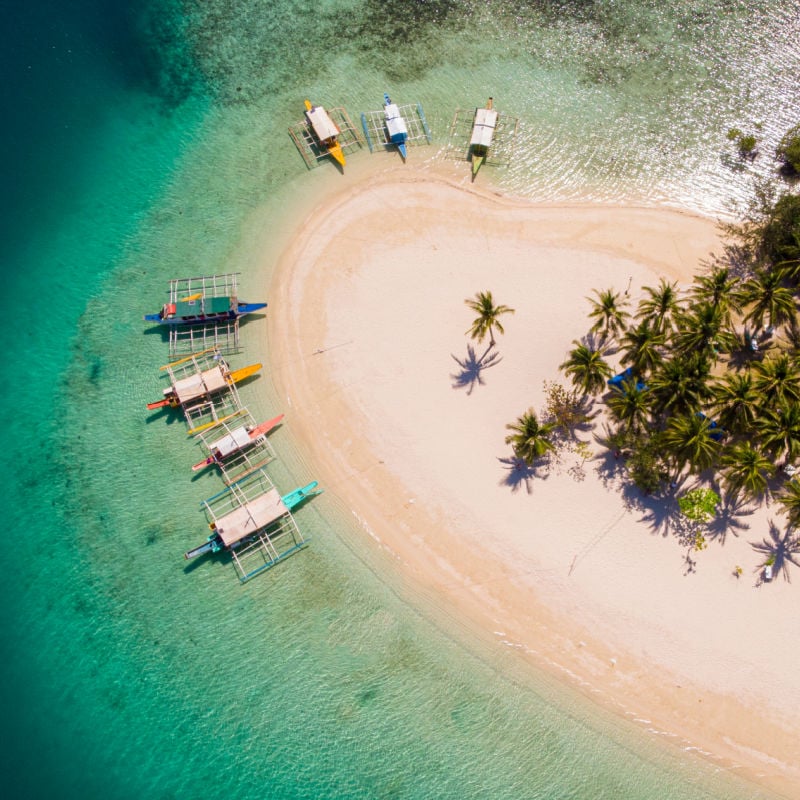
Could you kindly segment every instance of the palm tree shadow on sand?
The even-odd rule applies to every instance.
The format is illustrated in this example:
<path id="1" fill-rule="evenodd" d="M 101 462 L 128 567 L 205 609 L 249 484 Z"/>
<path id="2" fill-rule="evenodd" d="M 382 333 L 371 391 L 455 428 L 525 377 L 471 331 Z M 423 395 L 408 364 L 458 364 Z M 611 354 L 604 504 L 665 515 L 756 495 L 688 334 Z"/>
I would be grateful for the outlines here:
<path id="1" fill-rule="evenodd" d="M 773 522 L 769 521 L 769 538 L 765 537 L 761 542 L 750 542 L 753 549 L 762 554 L 764 559 L 758 569 L 760 574 L 758 584 L 765 582 L 764 571 L 767 564 L 771 564 L 775 575 L 781 573 L 784 579 L 790 583 L 789 564 L 800 567 L 800 537 L 793 535 L 793 530 L 790 526 L 784 533 Z"/>
<path id="2" fill-rule="evenodd" d="M 523 459 L 512 456 L 498 459 L 506 474 L 498 484 L 509 487 L 514 494 L 524 487 L 528 494 L 532 494 L 533 490 L 534 479 L 545 480 L 548 476 L 547 472 L 537 472 L 537 465 L 530 465 Z M 543 463 L 548 459 L 542 459 Z"/>
<path id="3" fill-rule="evenodd" d="M 477 357 L 474 347 L 468 343 L 466 358 L 460 359 L 451 353 L 454 361 L 459 365 L 460 371 L 451 375 L 453 389 L 466 389 L 469 396 L 477 385 L 485 385 L 481 372 L 499 363 L 502 359 L 498 350 L 490 354 L 493 346 L 490 344 L 486 351 L 479 357 Z"/>
<path id="4" fill-rule="evenodd" d="M 749 530 L 750 526 L 743 518 L 754 514 L 757 506 L 744 499 L 725 494 L 722 502 L 718 507 L 716 516 L 707 524 L 706 531 L 707 538 L 719 541 L 721 545 L 725 543 L 726 538 L 729 533 L 738 537 L 740 532 Z"/>

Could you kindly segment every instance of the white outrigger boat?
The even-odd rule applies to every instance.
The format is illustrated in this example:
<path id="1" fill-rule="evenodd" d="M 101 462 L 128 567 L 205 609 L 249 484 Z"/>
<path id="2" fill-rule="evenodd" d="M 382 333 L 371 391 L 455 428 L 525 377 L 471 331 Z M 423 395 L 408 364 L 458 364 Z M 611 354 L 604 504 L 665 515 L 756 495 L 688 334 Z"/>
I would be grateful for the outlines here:
<path id="1" fill-rule="evenodd" d="M 337 138 L 341 132 L 323 106 L 313 105 L 309 100 L 305 100 L 305 115 L 312 128 L 321 148 L 325 149 L 343 168 L 346 163 L 345 157 L 340 143 Z"/>
<path id="2" fill-rule="evenodd" d="M 399 110 L 397 105 L 392 102 L 388 93 L 384 93 L 384 108 L 385 122 L 389 137 L 391 143 L 396 145 L 404 161 L 407 159 L 407 149 L 406 144 L 408 137 L 408 129 L 406 123 Z"/>
<path id="3" fill-rule="evenodd" d="M 487 157 L 494 135 L 497 124 L 498 112 L 493 109 L 493 98 L 490 97 L 485 108 L 476 109 L 473 127 L 470 142 L 473 180 Z"/>
<path id="4" fill-rule="evenodd" d="M 229 458 L 251 447 L 264 439 L 270 431 L 283 421 L 284 413 L 274 418 L 257 426 L 243 425 L 233 429 L 215 441 L 211 442 L 208 446 L 210 452 L 209 456 L 193 465 L 191 470 L 198 471 L 214 464 L 221 465 Z"/>

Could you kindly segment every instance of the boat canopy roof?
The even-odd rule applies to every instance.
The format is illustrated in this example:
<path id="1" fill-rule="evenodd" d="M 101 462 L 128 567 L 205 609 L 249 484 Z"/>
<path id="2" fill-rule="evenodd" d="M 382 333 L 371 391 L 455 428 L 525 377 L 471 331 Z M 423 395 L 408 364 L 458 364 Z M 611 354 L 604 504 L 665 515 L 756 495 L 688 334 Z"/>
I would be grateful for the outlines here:
<path id="1" fill-rule="evenodd" d="M 226 456 L 242 448 L 254 443 L 246 426 L 241 426 L 211 444 L 209 449 L 213 451 L 217 450 L 222 456 Z"/>
<path id="2" fill-rule="evenodd" d="M 400 136 L 404 140 L 408 132 L 407 126 L 405 121 L 401 115 L 396 104 L 388 104 L 384 106 L 385 114 L 386 124 L 390 137 L 391 141 L 396 142 Z"/>
<path id="3" fill-rule="evenodd" d="M 228 386 L 222 366 L 218 365 L 212 368 L 176 381 L 174 385 L 174 392 L 180 404 L 184 404 L 199 397 L 219 391 Z"/>
<path id="4" fill-rule="evenodd" d="M 480 108 L 476 110 L 475 120 L 470 144 L 480 146 L 487 147 L 491 145 L 492 140 L 497 120 L 498 112 L 492 109 L 484 108 Z"/>
<path id="5" fill-rule="evenodd" d="M 323 106 L 314 106 L 305 112 L 307 117 L 313 128 L 315 133 L 320 140 L 325 140 L 337 137 L 341 133 L 326 111 Z"/>
<path id="6" fill-rule="evenodd" d="M 215 529 L 225 547 L 230 547 L 263 529 L 287 514 L 289 510 L 283 502 L 277 489 L 274 488 L 255 498 L 244 503 L 216 520 Z"/>
<path id="7" fill-rule="evenodd" d="M 176 312 L 179 317 L 183 317 L 226 313 L 232 308 L 232 298 L 227 296 L 211 297 L 199 298 L 194 300 L 180 301 L 176 302 Z"/>

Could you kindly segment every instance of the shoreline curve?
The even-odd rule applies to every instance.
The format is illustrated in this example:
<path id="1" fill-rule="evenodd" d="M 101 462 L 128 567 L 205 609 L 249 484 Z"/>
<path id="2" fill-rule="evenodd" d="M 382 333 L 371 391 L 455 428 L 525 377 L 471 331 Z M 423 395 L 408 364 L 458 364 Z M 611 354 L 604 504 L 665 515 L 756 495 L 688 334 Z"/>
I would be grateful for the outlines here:
<path id="1" fill-rule="evenodd" d="M 615 466 L 588 435 L 595 457 L 579 466 L 569 453 L 549 471 L 518 480 L 504 460 L 504 428 L 529 406 L 541 407 L 544 380 L 563 381 L 557 370 L 573 340 L 588 330 L 586 295 L 594 288 L 628 290 L 634 307 L 642 285 L 655 285 L 662 275 L 684 286 L 720 242 L 714 221 L 673 209 L 591 205 L 541 206 L 455 182 L 443 174 L 404 167 L 366 176 L 324 196 L 288 239 L 271 279 L 268 331 L 276 393 L 302 412 L 292 415 L 292 434 L 324 486 L 359 520 L 365 543 L 387 552 L 414 597 L 416 587 L 436 605 L 605 706 L 653 733 L 660 733 L 773 790 L 791 795 L 800 785 L 800 736 L 791 710 L 800 706 L 800 678 L 793 667 L 800 652 L 798 637 L 784 637 L 790 587 L 776 583 L 762 590 L 731 574 L 739 562 L 751 576 L 752 548 L 769 511 L 762 508 L 743 522 L 747 527 L 698 555 L 696 571 L 685 575 L 682 548 L 656 525 L 659 509 L 626 491 Z M 471 357 L 465 332 L 472 319 L 462 300 L 486 289 L 517 312 L 507 318 L 493 362 L 476 367 L 485 345 Z"/>

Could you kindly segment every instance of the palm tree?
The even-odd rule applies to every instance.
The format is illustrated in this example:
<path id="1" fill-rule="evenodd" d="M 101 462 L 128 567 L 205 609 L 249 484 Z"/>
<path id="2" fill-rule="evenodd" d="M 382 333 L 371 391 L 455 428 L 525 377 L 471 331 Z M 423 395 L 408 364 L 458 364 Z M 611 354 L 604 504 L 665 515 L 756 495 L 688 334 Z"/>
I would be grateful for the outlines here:
<path id="1" fill-rule="evenodd" d="M 643 291 L 647 294 L 646 298 L 640 301 L 637 311 L 637 317 L 648 319 L 652 322 L 653 331 L 667 335 L 672 326 L 672 320 L 679 310 L 679 295 L 677 289 L 677 283 L 669 283 L 662 277 L 657 288 L 644 287 Z"/>
<path id="2" fill-rule="evenodd" d="M 505 332 L 499 317 L 504 314 L 514 314 L 515 310 L 504 305 L 495 306 L 491 291 L 477 293 L 474 299 L 468 299 L 464 301 L 467 306 L 479 315 L 473 322 L 471 327 L 466 333 L 481 343 L 488 332 L 490 339 L 490 347 L 495 345 L 493 333 L 495 328 L 501 335 Z"/>
<path id="3" fill-rule="evenodd" d="M 762 405 L 769 407 L 782 402 L 800 400 L 800 371 L 792 358 L 788 354 L 784 353 L 776 357 L 753 363 L 752 368 L 754 375 L 754 388 L 762 398 Z"/>
<path id="4" fill-rule="evenodd" d="M 584 395 L 595 394 L 605 388 L 606 380 L 612 375 L 612 370 L 603 357 L 603 349 L 594 349 L 577 341 L 573 341 L 575 347 L 569 354 L 569 358 L 558 367 L 567 375 L 571 377 L 573 385 L 582 390 Z"/>
<path id="5" fill-rule="evenodd" d="M 662 364 L 652 375 L 649 382 L 653 393 L 654 409 L 659 413 L 692 413 L 698 411 L 712 395 L 708 382 L 710 371 L 710 361 L 699 352 L 686 355 L 677 355 Z"/>
<path id="6" fill-rule="evenodd" d="M 540 423 L 534 409 L 530 408 L 527 412 L 520 416 L 515 423 L 506 425 L 507 429 L 515 432 L 505 438 L 506 444 L 511 444 L 516 457 L 522 459 L 529 465 L 536 459 L 555 449 L 554 445 L 550 438 L 555 427 L 554 423 Z"/>
<path id="7" fill-rule="evenodd" d="M 748 442 L 739 442 L 726 451 L 721 458 L 721 463 L 726 469 L 724 473 L 724 484 L 729 494 L 737 497 L 742 490 L 748 498 L 757 499 L 767 492 L 768 484 L 767 480 L 774 472 L 774 464 Z"/>
<path id="8" fill-rule="evenodd" d="M 622 382 L 621 391 L 612 393 L 607 400 L 608 407 L 615 419 L 626 425 L 626 430 L 636 433 L 644 429 L 648 422 L 652 401 L 652 395 L 649 389 L 640 385 L 637 379 Z"/>
<path id="9" fill-rule="evenodd" d="M 713 436 L 718 431 L 712 427 L 711 421 L 702 414 L 690 413 L 671 417 L 663 436 L 663 441 L 680 471 L 687 463 L 692 471 L 699 472 L 715 464 L 721 445 Z"/>
<path id="10" fill-rule="evenodd" d="M 725 321 L 725 314 L 721 307 L 708 303 L 702 303 L 693 307 L 691 311 L 680 315 L 678 319 L 678 327 L 674 340 L 676 350 L 683 353 L 700 352 L 716 360 L 718 351 L 723 350 L 730 351 L 736 347 L 737 341 L 736 336 Z"/>
<path id="11" fill-rule="evenodd" d="M 588 298 L 594 307 L 588 317 L 596 319 L 590 330 L 591 332 L 602 331 L 602 342 L 606 341 L 609 336 L 615 336 L 619 330 L 624 328 L 625 322 L 629 315 L 625 308 L 628 302 L 620 298 L 620 294 L 610 289 L 602 291 L 593 290 L 599 299 L 595 300 Z"/>
<path id="12" fill-rule="evenodd" d="M 800 528 L 800 480 L 795 479 L 786 483 L 783 492 L 777 498 L 778 503 L 783 507 L 779 513 L 787 514 L 790 527 L 796 528 Z"/>
<path id="13" fill-rule="evenodd" d="M 740 374 L 726 374 L 712 387 L 713 393 L 712 405 L 720 425 L 733 433 L 743 433 L 752 429 L 756 420 L 759 401 L 759 396 L 754 387 L 750 371 Z"/>
<path id="14" fill-rule="evenodd" d="M 730 326 L 734 315 L 741 311 L 742 303 L 742 296 L 739 279 L 731 274 L 731 270 L 726 267 L 714 267 L 709 274 L 695 277 L 690 293 L 695 304 L 708 305 L 718 308 L 723 325 Z"/>
<path id="15" fill-rule="evenodd" d="M 761 329 L 764 325 L 765 317 L 769 323 L 769 327 L 779 326 L 788 323 L 795 318 L 797 312 L 794 298 L 790 289 L 783 284 L 783 270 L 763 270 L 745 284 L 744 297 L 746 305 L 753 305 L 744 318 L 747 322 L 752 323 L 756 330 Z"/>
<path id="16" fill-rule="evenodd" d="M 635 327 L 629 328 L 621 339 L 622 353 L 622 363 L 630 365 L 636 374 L 644 375 L 649 372 L 663 360 L 659 348 L 665 344 L 665 336 L 654 327 L 651 327 L 650 320 L 644 319 Z"/>
<path id="17" fill-rule="evenodd" d="M 800 452 L 800 402 L 783 402 L 774 410 L 770 409 L 759 420 L 758 426 L 761 439 L 765 447 L 777 456 L 785 454 L 784 464 L 794 460 Z"/>

